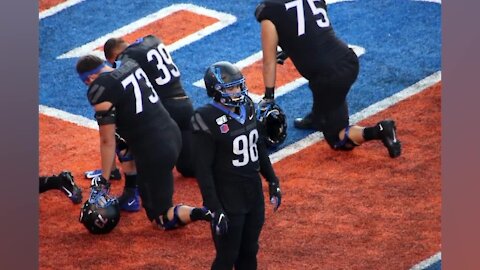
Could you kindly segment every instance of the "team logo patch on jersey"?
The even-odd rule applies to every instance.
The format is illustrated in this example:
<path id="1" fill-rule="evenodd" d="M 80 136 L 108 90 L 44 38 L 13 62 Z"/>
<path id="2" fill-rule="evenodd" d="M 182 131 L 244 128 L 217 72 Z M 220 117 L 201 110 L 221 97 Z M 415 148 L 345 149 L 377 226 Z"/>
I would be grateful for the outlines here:
<path id="1" fill-rule="evenodd" d="M 228 132 L 229 131 L 229 127 L 228 124 L 222 124 L 220 127 L 221 134 L 222 132 L 223 134 Z"/>
<path id="2" fill-rule="evenodd" d="M 222 116 L 216 119 L 216 121 L 217 125 L 221 125 L 227 122 L 227 117 L 224 115 L 222 115 Z"/>

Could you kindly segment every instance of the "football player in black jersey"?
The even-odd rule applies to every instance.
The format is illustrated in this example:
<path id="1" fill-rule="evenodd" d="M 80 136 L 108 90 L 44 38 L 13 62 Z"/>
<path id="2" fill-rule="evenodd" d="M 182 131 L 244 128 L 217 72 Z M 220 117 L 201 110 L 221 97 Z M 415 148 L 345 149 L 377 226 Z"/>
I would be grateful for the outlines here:
<path id="1" fill-rule="evenodd" d="M 155 90 L 151 85 L 144 71 L 135 61 L 127 60 L 115 69 L 108 66 L 98 57 L 91 55 L 87 55 L 80 58 L 77 63 L 76 68 L 81 80 L 89 86 L 87 94 L 88 99 L 95 111 L 95 117 L 99 125 L 100 147 L 102 170 L 102 175 L 92 180 L 92 186 L 109 185 L 106 179 L 110 176 L 113 161 L 115 156 L 115 133 L 116 129 L 123 136 L 134 156 L 138 175 L 137 179 L 143 206 L 149 219 L 155 227 L 167 230 L 174 229 L 189 222 L 202 219 L 209 220 L 210 216 L 204 208 L 196 208 L 184 205 L 173 206 L 172 198 L 173 194 L 173 176 L 172 171 L 181 148 L 180 130 L 161 103 Z"/>
<path id="2" fill-rule="evenodd" d="M 182 147 L 176 165 L 177 170 L 185 177 L 194 177 L 192 158 L 192 150 L 191 135 L 192 131 L 190 119 L 193 114 L 193 105 L 182 86 L 180 78 L 180 72 L 163 42 L 157 37 L 153 35 L 148 35 L 130 44 L 120 38 L 110 38 L 104 45 L 104 51 L 107 61 L 114 65 L 116 61 L 123 61 L 127 59 L 132 59 L 140 65 L 147 75 L 151 84 L 158 94 L 163 105 L 170 115 L 180 128 L 182 140 Z"/>
<path id="3" fill-rule="evenodd" d="M 256 7 L 255 14 L 257 21 L 261 23 L 261 34 L 263 57 L 263 76 L 265 87 L 265 94 L 262 105 L 274 102 L 274 90 L 276 78 L 276 65 L 289 57 L 300 74 L 308 80 L 310 88 L 313 94 L 313 104 L 312 111 L 306 117 L 295 120 L 294 124 L 297 128 L 314 129 L 322 131 L 328 144 L 335 150 L 350 150 L 366 141 L 373 140 L 381 140 L 392 158 L 400 156 L 401 152 L 401 145 L 396 136 L 396 126 L 394 120 L 384 120 L 371 127 L 363 127 L 355 125 L 349 125 L 349 117 L 346 97 L 359 72 L 359 63 L 356 54 L 341 40 L 336 36 L 327 13 L 327 6 L 324 0 L 271 0 L 263 1 Z M 277 46 L 281 47 L 282 52 L 277 55 Z"/>
<path id="4" fill-rule="evenodd" d="M 259 247 L 258 240 L 264 221 L 265 207 L 260 172 L 268 182 L 270 199 L 274 206 L 275 211 L 281 204 L 281 192 L 279 186 L 279 181 L 273 170 L 266 148 L 264 137 L 257 126 L 254 103 L 248 98 L 244 77 L 238 68 L 228 62 L 222 61 L 211 65 L 205 73 L 204 80 L 208 96 L 214 98 L 210 103 L 197 109 L 192 117 L 195 169 L 205 206 L 213 211 L 212 234 L 216 250 L 216 256 L 211 269 L 244 269 L 256 269 L 257 263 L 256 255 Z"/>

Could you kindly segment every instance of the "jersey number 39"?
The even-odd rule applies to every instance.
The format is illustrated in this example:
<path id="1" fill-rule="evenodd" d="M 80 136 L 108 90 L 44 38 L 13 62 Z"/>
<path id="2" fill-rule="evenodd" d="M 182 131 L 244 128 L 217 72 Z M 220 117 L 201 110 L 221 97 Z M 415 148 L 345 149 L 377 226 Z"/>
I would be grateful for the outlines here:
<path id="1" fill-rule="evenodd" d="M 160 43 L 156 49 L 152 49 L 147 52 L 147 60 L 150 62 L 156 60 L 157 64 L 156 66 L 158 70 L 160 75 L 154 80 L 159 86 L 167 84 L 173 77 L 179 77 L 180 75 L 179 69 L 177 67 L 173 62 L 173 60 L 169 53 L 166 49 L 164 44 Z"/>

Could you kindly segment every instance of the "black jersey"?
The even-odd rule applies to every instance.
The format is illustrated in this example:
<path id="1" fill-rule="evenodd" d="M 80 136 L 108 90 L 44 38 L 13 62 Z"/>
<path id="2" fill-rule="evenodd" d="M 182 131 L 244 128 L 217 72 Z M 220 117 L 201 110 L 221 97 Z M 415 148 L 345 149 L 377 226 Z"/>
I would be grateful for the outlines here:
<path id="1" fill-rule="evenodd" d="M 185 96 L 185 92 L 180 80 L 180 72 L 166 48 L 166 47 L 160 39 L 152 35 L 149 35 L 137 40 L 126 48 L 116 59 L 123 62 L 129 58 L 134 60 L 139 63 L 142 68 L 146 73 L 152 85 L 162 99 L 177 96 Z"/>
<path id="2" fill-rule="evenodd" d="M 272 0 L 268 1 L 264 1 L 256 7 L 255 15 L 258 21 L 269 20 L 275 25 L 279 39 L 279 45 L 282 49 L 291 59 L 300 74 L 309 80 L 313 79 L 315 76 L 328 74 L 332 65 L 338 60 L 349 52 L 347 44 L 337 38 L 327 14 L 327 6 L 324 0 Z"/>
<path id="3" fill-rule="evenodd" d="M 219 103 L 212 102 L 196 110 L 192 119 L 196 166 L 195 170 L 206 206 L 215 210 L 221 207 L 230 212 L 246 212 L 251 205 L 263 200 L 263 195 L 259 172 L 269 180 L 277 180 L 272 168 L 264 142 L 257 125 L 253 103 L 249 103 L 241 107 L 238 115 L 222 107 Z"/>
<path id="4" fill-rule="evenodd" d="M 135 61 L 125 61 L 113 71 L 100 74 L 92 83 L 89 88 L 87 94 L 89 102 L 94 105 L 107 101 L 113 104 L 111 111 L 115 109 L 116 119 L 115 123 L 119 133 L 130 143 L 134 143 L 138 137 L 153 129 L 160 130 L 178 128 L 162 104 L 155 90 L 151 87 L 146 74 Z"/>

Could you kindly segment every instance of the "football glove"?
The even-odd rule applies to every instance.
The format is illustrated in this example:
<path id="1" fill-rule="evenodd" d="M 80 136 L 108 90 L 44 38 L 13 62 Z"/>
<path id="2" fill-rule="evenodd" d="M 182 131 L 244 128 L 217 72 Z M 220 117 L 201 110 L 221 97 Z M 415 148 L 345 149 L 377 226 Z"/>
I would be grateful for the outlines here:
<path id="1" fill-rule="evenodd" d="M 106 187 L 110 184 L 108 182 L 102 175 L 98 175 L 98 176 L 93 177 L 91 181 L 91 187 Z"/>
<path id="2" fill-rule="evenodd" d="M 279 208 L 281 204 L 281 200 L 282 196 L 278 181 L 272 181 L 268 183 L 269 187 L 269 193 L 270 201 L 274 208 L 273 209 L 275 212 Z"/>
<path id="3" fill-rule="evenodd" d="M 100 207 L 106 207 L 112 203 L 118 202 L 115 197 L 111 197 L 109 194 L 110 188 L 110 184 L 104 177 L 100 175 L 93 178 L 91 182 L 91 188 L 90 195 L 88 201 L 89 203 L 98 205 Z"/>
<path id="4" fill-rule="evenodd" d="M 214 212 L 213 217 L 211 224 L 212 228 L 217 236 L 221 236 L 227 234 L 228 230 L 228 223 L 229 221 L 224 211 L 222 210 L 218 210 Z"/>
<path id="5" fill-rule="evenodd" d="M 277 51 L 276 58 L 277 63 L 281 65 L 283 65 L 285 61 L 288 57 L 288 56 L 285 52 L 281 51 Z"/>
<path id="6" fill-rule="evenodd" d="M 257 107 L 257 113 L 259 113 L 267 110 L 271 105 L 275 104 L 275 102 L 273 98 L 265 98 L 265 97 L 260 101 L 258 102 Z"/>

